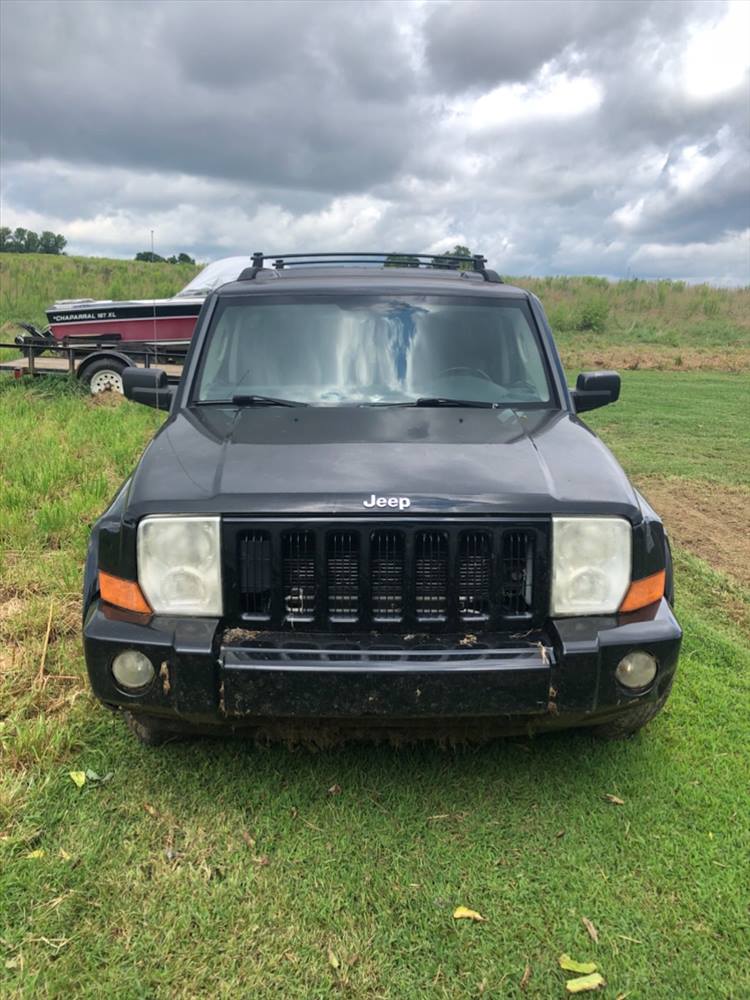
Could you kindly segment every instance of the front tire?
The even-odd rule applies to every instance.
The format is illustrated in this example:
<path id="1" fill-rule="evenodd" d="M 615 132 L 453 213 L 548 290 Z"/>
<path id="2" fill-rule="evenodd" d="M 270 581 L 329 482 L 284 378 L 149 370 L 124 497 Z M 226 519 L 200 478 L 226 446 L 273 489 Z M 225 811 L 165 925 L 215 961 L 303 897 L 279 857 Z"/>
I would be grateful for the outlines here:
<path id="1" fill-rule="evenodd" d="M 633 736 L 653 719 L 663 708 L 669 696 L 672 686 L 671 678 L 665 689 L 656 700 L 638 704 L 625 711 L 609 722 L 591 727 L 592 734 L 599 739 L 610 741 L 624 740 Z"/>
<path id="2" fill-rule="evenodd" d="M 146 746 L 153 747 L 162 746 L 168 739 L 175 739 L 177 735 L 167 724 L 156 718 L 134 713 L 125 709 L 122 714 L 128 728 L 140 743 Z"/>

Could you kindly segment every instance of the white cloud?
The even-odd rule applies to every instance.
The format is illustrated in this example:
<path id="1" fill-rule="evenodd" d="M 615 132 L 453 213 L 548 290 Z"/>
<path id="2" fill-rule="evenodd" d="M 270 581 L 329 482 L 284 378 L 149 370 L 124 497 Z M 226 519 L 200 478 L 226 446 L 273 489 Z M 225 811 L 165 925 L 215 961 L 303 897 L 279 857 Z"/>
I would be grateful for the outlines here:
<path id="1" fill-rule="evenodd" d="M 722 126 L 715 135 L 700 144 L 694 143 L 672 150 L 657 178 L 644 174 L 637 183 L 642 192 L 612 212 L 611 220 L 624 230 L 634 232 L 693 204 L 712 200 L 712 192 L 725 190 L 720 181 L 722 177 L 742 179 L 748 163 L 743 164 L 743 151 L 738 148 L 735 138 L 726 126 Z"/>
<path id="2" fill-rule="evenodd" d="M 750 66 L 750 3 L 746 0 L 733 0 L 727 6 L 723 17 L 710 26 L 704 24 L 696 25 L 692 30 L 690 40 L 684 52 L 682 71 L 683 84 L 690 97 L 699 100 L 709 99 L 747 83 Z"/>
<path id="3" fill-rule="evenodd" d="M 645 243 L 630 256 L 629 266 L 634 274 L 648 278 L 670 277 L 691 281 L 703 281 L 718 285 L 750 284 L 750 228 L 741 232 L 729 233 L 722 239 L 713 243 L 700 242 L 679 244 Z"/>
<path id="4" fill-rule="evenodd" d="M 680 156 L 666 168 L 672 186 L 679 195 L 687 195 L 710 183 L 716 175 L 729 161 L 731 157 L 731 151 L 725 147 L 718 149 L 716 153 L 712 155 L 706 152 L 697 145 L 690 145 L 683 149 Z M 722 130 L 717 137 L 717 143 L 727 139 L 726 130 Z"/>
<path id="5" fill-rule="evenodd" d="M 564 73 L 554 72 L 546 65 L 532 84 L 504 84 L 478 97 L 462 98 L 452 104 L 451 110 L 455 118 L 448 121 L 451 126 L 464 125 L 469 131 L 506 130 L 516 127 L 519 123 L 528 124 L 547 121 L 562 121 L 592 113 L 600 106 L 602 99 L 602 88 L 592 77 L 584 75 L 572 77 Z"/>

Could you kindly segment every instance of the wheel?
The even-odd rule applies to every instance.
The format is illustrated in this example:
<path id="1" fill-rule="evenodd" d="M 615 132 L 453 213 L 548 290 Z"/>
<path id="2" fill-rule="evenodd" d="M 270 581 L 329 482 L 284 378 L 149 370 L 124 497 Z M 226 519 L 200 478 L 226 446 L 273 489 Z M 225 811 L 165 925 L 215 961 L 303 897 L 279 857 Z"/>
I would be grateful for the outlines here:
<path id="1" fill-rule="evenodd" d="M 135 713 L 125 710 L 123 714 L 127 727 L 143 745 L 155 747 L 164 744 L 169 738 L 175 738 L 176 734 L 167 724 L 156 718 Z"/>
<path id="2" fill-rule="evenodd" d="M 82 382 L 88 385 L 93 396 L 106 390 L 124 394 L 122 373 L 127 365 L 117 359 L 103 358 L 87 364 L 80 376 Z"/>
<path id="3" fill-rule="evenodd" d="M 591 733 L 599 739 L 611 741 L 626 739 L 634 735 L 654 718 L 663 708 L 669 696 L 673 682 L 671 678 L 665 689 L 656 700 L 636 705 L 609 722 L 590 728 Z"/>

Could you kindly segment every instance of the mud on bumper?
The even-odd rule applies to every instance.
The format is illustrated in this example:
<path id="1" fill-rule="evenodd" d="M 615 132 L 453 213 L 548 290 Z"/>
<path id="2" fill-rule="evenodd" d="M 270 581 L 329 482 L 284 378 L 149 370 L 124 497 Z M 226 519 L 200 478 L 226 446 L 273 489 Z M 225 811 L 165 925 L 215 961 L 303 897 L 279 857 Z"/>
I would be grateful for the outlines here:
<path id="1" fill-rule="evenodd" d="M 87 612 L 84 630 L 85 657 L 94 694 L 105 704 L 203 727 L 251 728 L 269 720 L 416 725 L 474 720 L 497 723 L 500 728 L 536 730 L 590 724 L 611 718 L 637 701 L 655 700 L 672 680 L 679 653 L 682 632 L 665 600 L 631 615 L 553 620 L 542 631 L 526 636 L 387 637 L 244 633 L 224 629 L 217 619 L 143 618 L 94 601 Z M 654 685 L 645 693 L 635 696 L 616 683 L 615 670 L 622 656 L 637 648 L 653 653 L 660 667 Z M 147 689 L 130 694 L 117 686 L 111 668 L 114 657 L 125 649 L 137 649 L 150 658 L 156 677 Z"/>

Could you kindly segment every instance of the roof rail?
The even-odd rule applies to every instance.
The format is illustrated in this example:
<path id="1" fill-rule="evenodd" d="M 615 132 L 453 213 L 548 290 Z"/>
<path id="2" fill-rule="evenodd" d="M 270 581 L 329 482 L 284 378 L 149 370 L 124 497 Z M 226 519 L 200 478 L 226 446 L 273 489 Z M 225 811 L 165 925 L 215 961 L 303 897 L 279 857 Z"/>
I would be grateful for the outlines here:
<path id="1" fill-rule="evenodd" d="M 265 261 L 273 261 L 272 267 L 277 271 L 296 266 L 335 265 L 355 264 L 360 265 L 380 265 L 384 267 L 426 268 L 469 271 L 481 274 L 484 280 L 495 283 L 502 283 L 500 276 L 494 271 L 486 268 L 486 258 L 480 254 L 470 255 L 404 253 L 406 252 L 391 253 L 379 251 L 371 252 L 318 252 L 269 255 L 262 252 L 254 252 L 252 256 L 252 266 L 244 270 L 239 276 L 238 280 L 253 280 L 263 268 Z"/>

